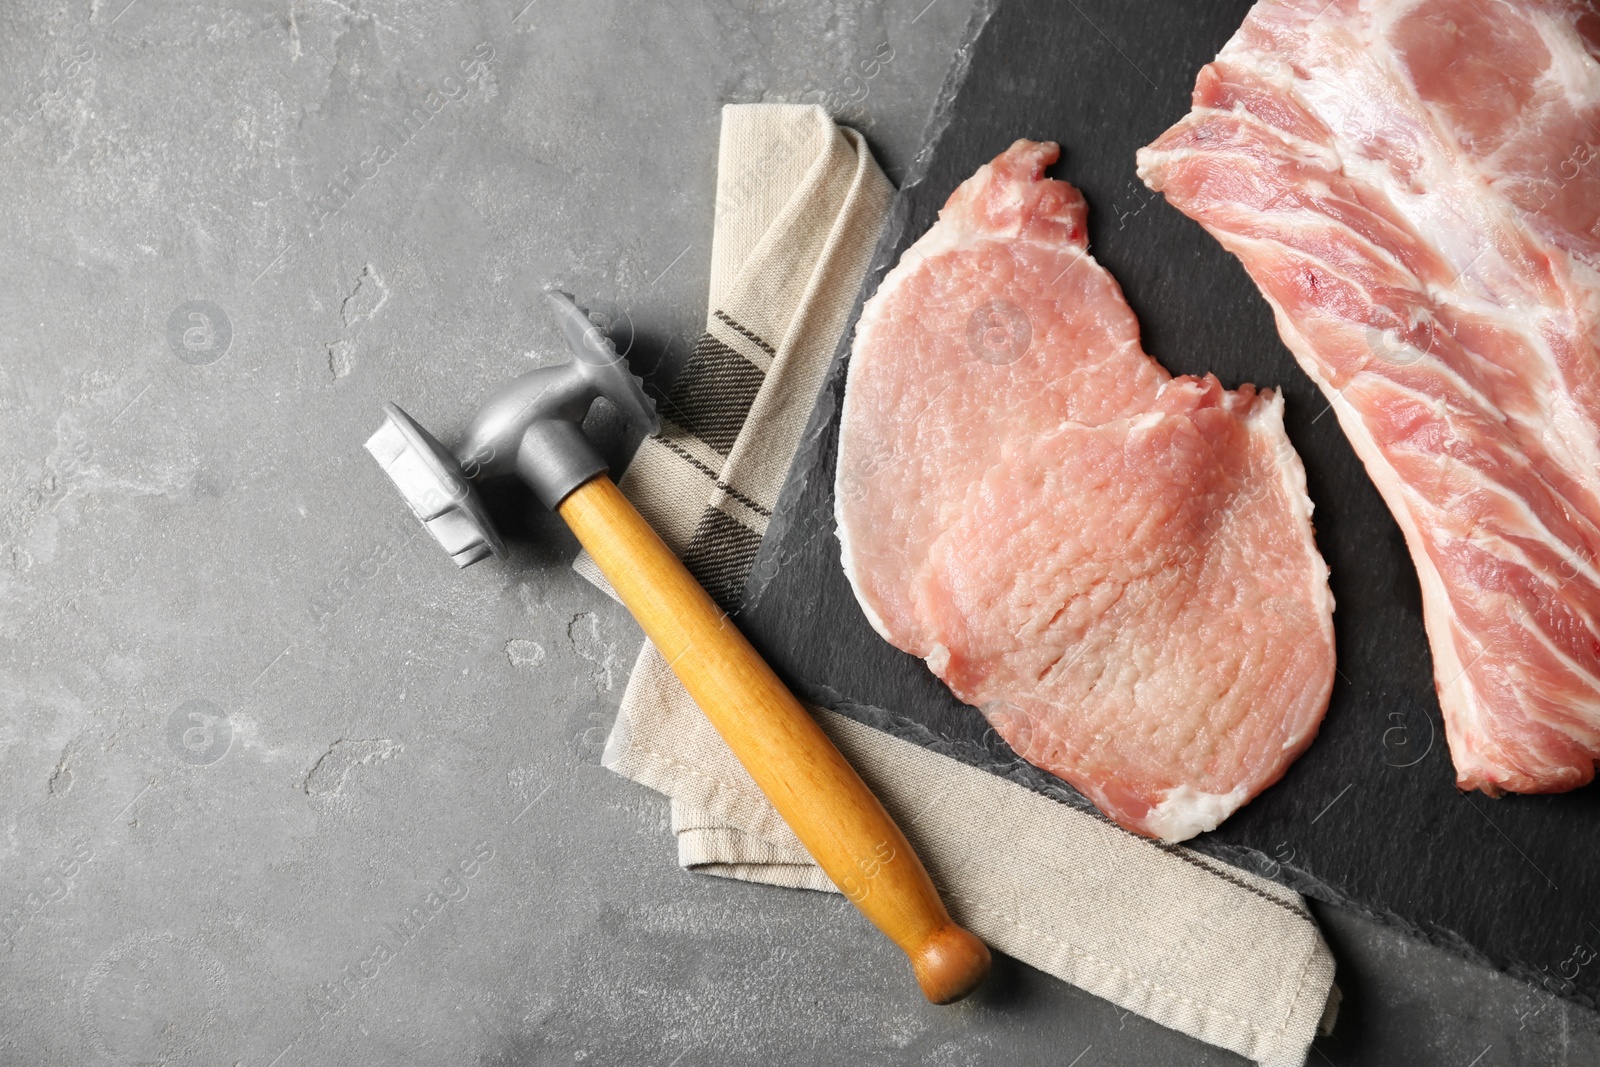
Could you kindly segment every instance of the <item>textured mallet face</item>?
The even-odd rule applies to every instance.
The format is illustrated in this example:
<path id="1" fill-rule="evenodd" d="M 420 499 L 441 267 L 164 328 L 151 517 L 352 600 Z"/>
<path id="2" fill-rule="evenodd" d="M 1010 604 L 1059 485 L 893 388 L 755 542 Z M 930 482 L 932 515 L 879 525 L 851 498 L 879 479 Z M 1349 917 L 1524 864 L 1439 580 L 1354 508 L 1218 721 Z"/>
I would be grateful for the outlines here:
<path id="1" fill-rule="evenodd" d="M 473 490 L 452 458 L 399 408 L 388 405 L 384 424 L 370 437 L 365 446 L 399 490 L 407 505 L 459 567 L 464 567 L 504 551 Z"/>

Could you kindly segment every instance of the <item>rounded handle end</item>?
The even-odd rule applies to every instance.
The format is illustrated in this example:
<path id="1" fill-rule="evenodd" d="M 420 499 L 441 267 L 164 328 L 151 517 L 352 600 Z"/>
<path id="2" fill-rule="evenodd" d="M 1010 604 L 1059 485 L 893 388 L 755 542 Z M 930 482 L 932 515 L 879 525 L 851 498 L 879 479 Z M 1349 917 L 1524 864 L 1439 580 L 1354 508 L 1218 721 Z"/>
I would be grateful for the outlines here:
<path id="1" fill-rule="evenodd" d="M 967 930 L 953 923 L 940 929 L 927 939 L 910 957 L 918 983 L 929 1001 L 936 1004 L 949 1004 L 963 998 L 979 985 L 988 973 L 991 965 L 990 951 L 983 941 Z"/>

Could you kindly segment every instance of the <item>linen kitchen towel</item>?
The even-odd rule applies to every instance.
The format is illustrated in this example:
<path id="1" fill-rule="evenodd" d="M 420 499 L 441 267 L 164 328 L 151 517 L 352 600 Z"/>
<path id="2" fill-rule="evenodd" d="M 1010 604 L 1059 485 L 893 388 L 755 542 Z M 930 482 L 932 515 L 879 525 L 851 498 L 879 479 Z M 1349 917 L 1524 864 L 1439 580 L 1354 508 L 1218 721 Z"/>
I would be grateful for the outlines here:
<path id="1" fill-rule="evenodd" d="M 895 817 L 921 856 L 953 915 L 998 950 L 1157 1022 L 1274 1067 L 1301 1065 L 1319 1025 L 1330 1025 L 1337 998 L 1333 958 L 1299 895 L 1180 846 L 1161 846 L 1002 778 L 836 713 L 813 708 L 819 721 Z M 725 609 L 735 607 L 888 213 L 893 192 L 858 133 L 837 127 L 820 108 L 794 105 L 729 105 L 723 112 L 707 326 L 662 408 L 662 431 L 644 442 L 619 485 Z M 669 797 L 681 865 L 705 873 L 793 888 L 835 891 L 677 681 L 655 647 L 646 641 L 630 678 L 601 763 Z M 593 562 L 582 556 L 574 566 L 604 588 Z"/>

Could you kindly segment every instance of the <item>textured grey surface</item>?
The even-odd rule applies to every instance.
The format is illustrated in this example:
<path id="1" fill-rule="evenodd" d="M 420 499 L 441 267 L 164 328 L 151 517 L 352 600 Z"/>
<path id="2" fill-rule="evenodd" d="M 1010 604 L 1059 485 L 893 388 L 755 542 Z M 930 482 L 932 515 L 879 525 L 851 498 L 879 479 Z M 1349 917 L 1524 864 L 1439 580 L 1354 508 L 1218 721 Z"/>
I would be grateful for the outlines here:
<path id="1" fill-rule="evenodd" d="M 412 520 L 360 445 L 392 398 L 441 435 L 457 432 L 488 387 L 557 353 L 559 340 L 536 295 L 549 282 L 629 311 L 616 323 L 641 371 L 680 362 L 703 314 L 719 104 L 766 99 L 823 101 L 865 130 L 893 177 L 909 162 L 968 4 L 698 0 L 474 4 L 107 2 L 0 6 L 0 841 L 0 1063 L 481 1064 L 784 1062 L 1219 1064 L 1239 1062 L 1011 963 L 976 1001 L 948 1010 L 920 1004 L 901 958 L 838 899 L 692 878 L 677 869 L 663 801 L 596 766 L 639 636 L 630 618 L 566 567 L 575 547 L 558 523 L 513 492 L 491 498 L 512 543 L 512 558 L 459 573 Z M 1600 1055 L 1592 1018 L 1506 978 L 1324 909 L 1352 1005 L 1313 1063 L 1592 1064 Z M 858 65 L 887 41 L 895 57 L 866 75 Z"/>

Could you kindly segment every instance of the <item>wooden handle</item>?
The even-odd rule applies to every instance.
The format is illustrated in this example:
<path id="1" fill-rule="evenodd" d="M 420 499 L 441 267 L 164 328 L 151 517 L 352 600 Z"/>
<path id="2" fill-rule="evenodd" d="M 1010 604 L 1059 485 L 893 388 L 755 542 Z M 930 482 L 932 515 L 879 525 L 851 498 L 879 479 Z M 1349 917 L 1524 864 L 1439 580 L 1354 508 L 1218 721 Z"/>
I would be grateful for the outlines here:
<path id="1" fill-rule="evenodd" d="M 943 1004 L 959 999 L 976 986 L 988 971 L 991 955 L 982 941 L 952 921 L 923 866 L 891 817 L 809 714 L 609 478 L 602 473 L 570 494 L 557 508 L 688 691 L 814 859 L 845 896 L 910 957 L 919 984 L 930 1001 Z"/>

